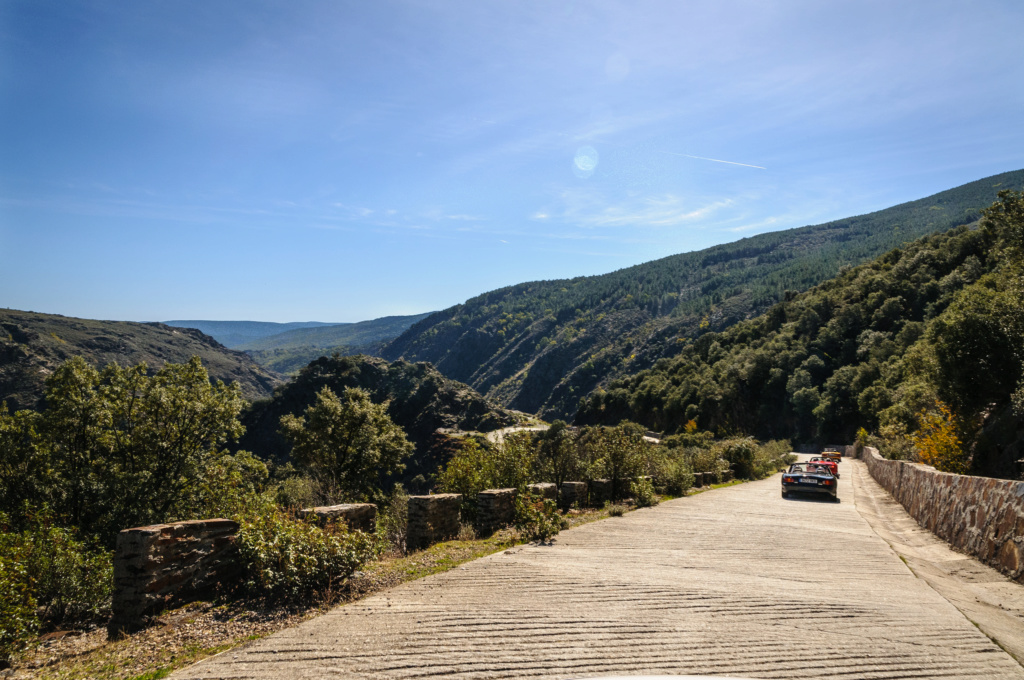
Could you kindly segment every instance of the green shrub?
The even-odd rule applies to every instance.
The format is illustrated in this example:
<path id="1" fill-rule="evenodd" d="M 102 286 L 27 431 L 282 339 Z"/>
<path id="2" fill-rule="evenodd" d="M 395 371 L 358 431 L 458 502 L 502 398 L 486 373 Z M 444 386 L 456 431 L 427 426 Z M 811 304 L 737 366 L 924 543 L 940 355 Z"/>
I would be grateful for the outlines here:
<path id="1" fill-rule="evenodd" d="M 529 541 L 549 542 L 565 525 L 565 520 L 558 515 L 555 502 L 551 500 L 528 494 L 522 494 L 516 497 L 516 507 L 515 526 L 522 536 Z"/>
<path id="2" fill-rule="evenodd" d="M 408 514 L 408 495 L 401 484 L 396 484 L 385 504 L 383 504 L 377 516 L 376 534 L 382 551 L 398 554 L 404 553 L 407 530 Z"/>
<path id="3" fill-rule="evenodd" d="M 342 524 L 329 523 L 324 529 L 310 522 L 298 520 L 278 510 L 273 510 L 255 516 L 242 519 L 237 541 L 244 574 L 241 589 L 245 595 L 274 601 L 297 602 L 324 595 L 339 581 L 349 576 L 377 553 L 374 539 L 360 531 L 349 532 Z"/>
<path id="4" fill-rule="evenodd" d="M 32 596 L 27 569 L 23 563 L 9 559 L 5 554 L 0 561 L 0 669 L 8 664 L 10 658 L 24 647 L 28 640 L 32 638 L 39 626 L 39 622 L 36 612 L 36 602 Z"/>
<path id="5" fill-rule="evenodd" d="M 670 495 L 681 496 L 685 495 L 688 490 L 693 487 L 695 481 L 694 474 L 685 460 L 680 459 L 671 462 L 666 468 L 664 479 L 666 490 Z"/>
<path id="6" fill-rule="evenodd" d="M 620 517 L 624 515 L 627 510 L 626 506 L 622 505 L 613 504 L 608 506 L 608 511 L 610 516 L 615 517 Z"/>
<path id="7" fill-rule="evenodd" d="M 101 620 L 109 614 L 113 576 L 111 553 L 78 540 L 73 530 L 54 526 L 47 515 L 32 517 L 29 528 L 19 533 L 0 533 L 0 562 L 19 565 L 27 576 L 31 595 L 37 604 L 40 617 L 50 624 L 72 625 Z"/>
<path id="8" fill-rule="evenodd" d="M 635 502 L 638 507 L 649 507 L 659 504 L 659 499 L 655 493 L 653 485 L 650 479 L 642 477 L 630 484 L 630 493 Z"/>

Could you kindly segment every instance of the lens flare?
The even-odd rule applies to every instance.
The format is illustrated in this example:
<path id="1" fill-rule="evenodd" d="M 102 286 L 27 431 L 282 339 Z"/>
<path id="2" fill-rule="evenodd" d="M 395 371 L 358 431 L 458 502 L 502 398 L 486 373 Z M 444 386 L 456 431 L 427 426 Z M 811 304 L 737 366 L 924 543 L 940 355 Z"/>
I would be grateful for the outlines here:
<path id="1" fill-rule="evenodd" d="M 584 178 L 590 177 L 594 172 L 599 162 L 599 155 L 596 149 L 589 145 L 581 147 L 577 150 L 574 158 L 573 169 L 574 173 L 579 177 Z"/>

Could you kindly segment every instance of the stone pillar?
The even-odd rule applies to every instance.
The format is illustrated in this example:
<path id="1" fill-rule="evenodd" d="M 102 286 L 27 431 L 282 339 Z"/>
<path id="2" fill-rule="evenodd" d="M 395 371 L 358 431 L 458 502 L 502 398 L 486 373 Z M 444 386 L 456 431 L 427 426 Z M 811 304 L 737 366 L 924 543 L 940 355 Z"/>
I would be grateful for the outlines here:
<path id="1" fill-rule="evenodd" d="M 721 472 L 721 480 L 723 483 L 731 481 L 734 479 L 734 472 L 730 469 Z"/>
<path id="2" fill-rule="evenodd" d="M 699 488 L 703 487 L 704 483 L 704 474 L 697 471 L 694 475 L 694 487 Z"/>
<path id="3" fill-rule="evenodd" d="M 410 496 L 408 500 L 408 519 L 406 545 L 408 550 L 423 549 L 437 542 L 458 536 L 461 526 L 461 504 L 463 498 L 461 494 L 437 494 L 424 496 Z"/>
<path id="4" fill-rule="evenodd" d="M 599 507 L 603 506 L 606 501 L 610 501 L 612 497 L 612 480 L 608 479 L 600 479 L 596 480 L 592 480 L 590 484 L 590 504 Z"/>
<path id="5" fill-rule="evenodd" d="M 376 525 L 377 505 L 368 503 L 356 503 L 352 504 L 343 504 L 331 506 L 323 506 L 299 510 L 296 515 L 301 518 L 311 518 L 320 524 L 324 524 L 330 519 L 341 519 L 347 524 L 350 530 L 356 530 L 368 533 L 375 533 Z"/>
<path id="6" fill-rule="evenodd" d="M 515 518 L 515 501 L 518 489 L 512 488 L 492 489 L 481 491 L 477 496 L 477 531 L 482 535 L 489 535 L 498 529 L 512 524 Z"/>
<path id="7" fill-rule="evenodd" d="M 239 569 L 235 536 L 239 527 L 236 522 L 225 519 L 209 519 L 125 529 L 118 534 L 113 564 L 114 584 L 112 599 L 112 616 L 107 630 L 111 636 L 140 629 L 149 623 L 151 616 L 168 607 L 180 605 L 212 590 L 227 579 L 236 575 Z"/>
<path id="8" fill-rule="evenodd" d="M 554 483 L 535 483 L 528 485 L 527 488 L 530 494 L 546 499 L 553 500 L 557 500 L 558 494 L 558 489 Z"/>
<path id="9" fill-rule="evenodd" d="M 561 508 L 566 509 L 575 504 L 579 506 L 585 506 L 587 503 L 587 483 L 578 481 L 566 481 L 561 484 L 559 504 Z"/>

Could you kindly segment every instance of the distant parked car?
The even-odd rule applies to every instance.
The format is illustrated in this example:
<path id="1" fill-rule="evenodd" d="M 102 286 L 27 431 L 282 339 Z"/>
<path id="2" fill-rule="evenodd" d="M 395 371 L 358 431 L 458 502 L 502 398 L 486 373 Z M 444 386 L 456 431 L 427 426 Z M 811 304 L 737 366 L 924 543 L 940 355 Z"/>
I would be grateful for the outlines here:
<path id="1" fill-rule="evenodd" d="M 814 464 L 823 465 L 829 468 L 833 475 L 838 479 L 840 475 L 838 471 L 838 463 L 830 458 L 819 456 L 810 458 L 809 462 Z"/>
<path id="2" fill-rule="evenodd" d="M 792 464 L 787 472 L 782 474 L 782 498 L 788 498 L 791 493 L 802 493 L 827 494 L 834 500 L 838 500 L 837 493 L 837 479 L 826 465 L 808 462 Z"/>

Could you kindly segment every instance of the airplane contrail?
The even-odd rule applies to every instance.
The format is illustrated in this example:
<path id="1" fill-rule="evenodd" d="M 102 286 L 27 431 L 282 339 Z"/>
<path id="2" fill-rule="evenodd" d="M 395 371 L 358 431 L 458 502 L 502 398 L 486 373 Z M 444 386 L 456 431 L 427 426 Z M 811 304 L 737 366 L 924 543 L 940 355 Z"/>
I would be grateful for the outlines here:
<path id="1" fill-rule="evenodd" d="M 679 153 L 668 151 L 659 151 L 662 153 L 684 157 L 689 158 L 736 165 L 759 169 L 767 169 L 767 167 L 724 160 L 705 157 L 701 157 L 692 155 Z"/>

